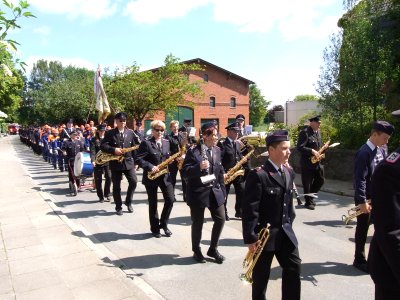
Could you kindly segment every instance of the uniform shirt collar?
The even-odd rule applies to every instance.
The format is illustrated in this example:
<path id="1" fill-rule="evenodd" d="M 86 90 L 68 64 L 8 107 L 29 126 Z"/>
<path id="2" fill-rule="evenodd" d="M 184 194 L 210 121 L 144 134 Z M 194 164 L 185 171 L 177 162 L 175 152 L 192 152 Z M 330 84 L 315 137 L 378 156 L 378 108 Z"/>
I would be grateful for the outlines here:
<path id="1" fill-rule="evenodd" d="M 376 147 L 372 142 L 368 139 L 366 143 L 372 151 L 374 151 Z"/>
<path id="2" fill-rule="evenodd" d="M 283 170 L 281 165 L 280 167 L 275 164 L 271 159 L 268 159 L 268 160 L 273 166 L 276 170 L 277 171 L 279 171 L 279 169 Z"/>

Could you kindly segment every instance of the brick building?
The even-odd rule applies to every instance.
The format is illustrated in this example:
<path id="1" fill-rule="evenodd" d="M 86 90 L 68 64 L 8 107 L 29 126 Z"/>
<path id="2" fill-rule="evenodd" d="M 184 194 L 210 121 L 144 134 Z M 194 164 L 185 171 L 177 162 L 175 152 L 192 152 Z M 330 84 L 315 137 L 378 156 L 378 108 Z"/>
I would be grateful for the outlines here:
<path id="1" fill-rule="evenodd" d="M 197 134 L 199 129 L 205 122 L 215 120 L 218 124 L 219 130 L 223 136 L 226 133 L 224 128 L 233 121 L 238 114 L 243 114 L 246 120 L 244 124 L 248 124 L 249 116 L 249 85 L 255 83 L 250 80 L 233 73 L 199 58 L 194 59 L 182 62 L 188 64 L 196 63 L 202 66 L 205 71 L 195 71 L 189 72 L 189 79 L 194 81 L 203 80 L 204 84 L 202 86 L 203 94 L 201 99 L 194 99 L 188 98 L 187 101 L 193 101 L 195 107 L 185 106 L 179 106 L 177 111 L 173 113 L 172 118 L 168 114 L 165 118 L 165 113 L 161 112 L 154 117 L 156 118 L 165 121 L 168 130 L 170 120 L 178 120 L 183 125 L 183 119 L 188 118 L 192 119 L 192 126 L 197 127 Z M 149 125 L 152 120 L 145 120 L 145 130 L 149 130 Z"/>

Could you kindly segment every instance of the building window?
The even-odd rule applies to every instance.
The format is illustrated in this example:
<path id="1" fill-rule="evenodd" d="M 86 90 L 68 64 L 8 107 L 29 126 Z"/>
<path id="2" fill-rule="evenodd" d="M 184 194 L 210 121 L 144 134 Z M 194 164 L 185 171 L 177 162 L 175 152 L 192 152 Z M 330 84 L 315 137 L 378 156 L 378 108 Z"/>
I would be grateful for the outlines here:
<path id="1" fill-rule="evenodd" d="M 210 107 L 213 107 L 214 108 L 216 103 L 215 98 L 216 97 L 210 97 Z"/>
<path id="2" fill-rule="evenodd" d="M 231 108 L 235 108 L 236 106 L 236 98 L 235 97 L 231 97 L 230 100 L 230 106 Z"/>
<path id="3" fill-rule="evenodd" d="M 209 78 L 208 79 L 208 74 L 204 74 L 203 78 L 204 82 L 208 82 Z"/>

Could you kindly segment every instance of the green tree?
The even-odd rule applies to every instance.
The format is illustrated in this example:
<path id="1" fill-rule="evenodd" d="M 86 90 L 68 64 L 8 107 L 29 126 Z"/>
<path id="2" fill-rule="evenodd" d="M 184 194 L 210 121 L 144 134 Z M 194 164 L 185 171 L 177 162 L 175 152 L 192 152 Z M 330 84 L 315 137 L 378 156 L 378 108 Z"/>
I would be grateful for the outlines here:
<path id="1" fill-rule="evenodd" d="M 267 112 L 267 108 L 268 106 L 271 102 L 266 100 L 262 94 L 261 93 L 260 89 L 254 84 L 250 86 L 249 90 L 250 110 L 249 118 L 250 122 L 248 122 L 254 126 L 255 126 L 259 125 L 265 116 Z"/>
<path id="2" fill-rule="evenodd" d="M 267 119 L 268 119 L 268 123 L 272 123 L 275 122 L 275 111 L 284 111 L 284 107 L 281 105 L 275 105 L 270 109 L 268 110 Z"/>
<path id="3" fill-rule="evenodd" d="M 294 99 L 294 101 L 298 102 L 307 101 L 318 101 L 319 99 L 319 97 L 315 95 L 307 94 L 303 94 L 305 95 L 297 95 Z"/>
<path id="4" fill-rule="evenodd" d="M 197 64 L 183 64 L 176 58 L 168 54 L 162 67 L 152 70 L 139 72 L 139 68 L 136 64 L 121 71 L 116 70 L 110 82 L 105 80 L 105 88 L 111 106 L 117 111 L 124 111 L 130 116 L 137 120 L 142 120 L 147 116 L 151 117 L 156 111 L 175 111 L 180 104 L 192 105 L 192 102 L 187 99 L 188 96 L 193 97 L 199 97 L 201 93 L 200 81 L 192 82 L 187 75 L 189 71 L 199 71 L 203 69 Z"/>

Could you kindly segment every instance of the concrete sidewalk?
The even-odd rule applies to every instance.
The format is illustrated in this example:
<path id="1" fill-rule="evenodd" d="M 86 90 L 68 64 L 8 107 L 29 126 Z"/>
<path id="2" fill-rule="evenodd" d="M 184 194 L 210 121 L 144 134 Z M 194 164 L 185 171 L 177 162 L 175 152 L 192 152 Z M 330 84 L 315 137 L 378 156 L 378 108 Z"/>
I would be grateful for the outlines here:
<path id="1" fill-rule="evenodd" d="M 79 228 L 66 217 L 57 213 L 57 208 L 53 203 L 49 195 L 40 191 L 21 164 L 11 144 L 17 142 L 16 137 L 9 136 L 0 139 L 0 200 L 1 204 L 0 213 L 0 299 L 42 299 L 161 299 L 163 298 L 142 280 L 134 274 L 127 274 L 110 262 L 117 260 L 104 246 L 92 243 L 89 239 L 82 239 L 71 233 L 78 230 L 85 232 L 85 228 Z M 31 163 L 38 164 L 38 160 Z"/>

